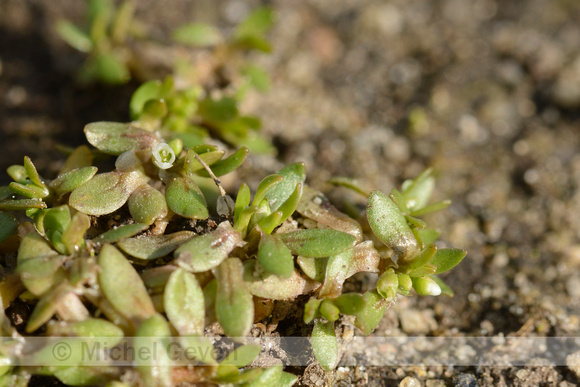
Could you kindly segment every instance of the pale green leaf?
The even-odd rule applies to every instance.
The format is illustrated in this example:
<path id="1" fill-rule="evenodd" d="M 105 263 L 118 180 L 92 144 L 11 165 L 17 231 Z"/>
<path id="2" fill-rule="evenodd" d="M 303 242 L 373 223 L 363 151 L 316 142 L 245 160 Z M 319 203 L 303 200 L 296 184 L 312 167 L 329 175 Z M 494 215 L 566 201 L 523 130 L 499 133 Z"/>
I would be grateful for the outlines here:
<path id="1" fill-rule="evenodd" d="M 193 238 L 196 235 L 190 231 L 180 231 L 171 234 L 159 235 L 152 235 L 136 237 L 122 240 L 118 243 L 118 247 L 128 254 L 136 258 L 147 260 L 150 260 L 163 257 Z"/>
<path id="2" fill-rule="evenodd" d="M 197 280 L 194 275 L 181 269 L 177 269 L 170 276 L 164 291 L 164 308 L 169 320 L 181 336 L 192 335 L 203 335 L 205 313 L 204 300 L 204 294 Z"/>
<path id="3" fill-rule="evenodd" d="M 304 229 L 281 234 L 277 234 L 280 238 L 290 249 L 294 254 L 309 257 L 319 258 L 332 256 L 340 253 L 355 245 L 356 241 L 355 237 L 349 234 L 331 229 Z"/>
<path id="4" fill-rule="evenodd" d="M 338 351 L 338 342 L 335 333 L 334 322 L 325 322 L 317 321 L 315 323 L 311 338 L 311 343 L 314 354 L 318 362 L 327 370 L 333 370 L 337 365 L 339 360 Z"/>

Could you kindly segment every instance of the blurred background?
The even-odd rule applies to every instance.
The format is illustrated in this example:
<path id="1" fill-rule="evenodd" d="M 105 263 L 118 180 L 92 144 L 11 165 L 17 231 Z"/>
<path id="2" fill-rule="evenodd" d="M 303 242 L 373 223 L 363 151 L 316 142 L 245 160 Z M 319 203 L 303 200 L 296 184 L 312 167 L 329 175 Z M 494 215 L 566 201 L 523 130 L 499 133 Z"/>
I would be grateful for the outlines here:
<path id="1" fill-rule="evenodd" d="M 346 200 L 363 203 L 344 189 L 332 189 L 324 182 L 333 176 L 356 177 L 365 187 L 387 191 L 432 165 L 438 177 L 435 199 L 452 198 L 452 208 L 426 220 L 440 228 L 445 243 L 469 251 L 464 263 L 443 277 L 456 292 L 454 299 L 404 297 L 387 314 L 375 335 L 510 335 L 571 336 L 579 334 L 580 256 L 580 2 L 573 0 L 444 0 L 394 0 L 208 1 L 167 1 L 139 0 L 135 14 L 157 41 L 166 42 L 173 27 L 192 21 L 210 22 L 226 32 L 259 5 L 271 5 L 278 18 L 269 35 L 273 52 L 251 58 L 268 70 L 273 81 L 268 94 L 252 94 L 245 100 L 243 109 L 262 118 L 264 135 L 276 144 L 278 158 L 254 157 L 248 163 L 245 174 L 271 172 L 286 162 L 305 161 L 310 184 L 329 193 L 339 206 Z M 96 120 L 129 121 L 128 100 L 139 83 L 135 80 L 123 86 L 79 85 L 73 77 L 84 56 L 66 45 L 53 30 L 56 21 L 63 18 L 82 23 L 85 2 L 65 0 L 0 0 L 0 171 L 29 155 L 45 176 L 53 176 L 63 158 L 53 147 L 56 142 L 72 146 L 84 143 L 83 125 Z M 535 385 L 541 383 L 571 385 L 579 380 L 571 363 L 568 367 L 540 367 L 493 369 L 465 369 L 483 385 Z M 425 381 L 447 380 L 462 370 L 391 368 L 354 372 L 344 377 L 351 383 L 388 383 L 412 376 Z M 142 47 L 152 62 L 171 54 L 169 43 L 161 52 Z M 7 184 L 9 178 L 2 173 L 0 184 Z"/>

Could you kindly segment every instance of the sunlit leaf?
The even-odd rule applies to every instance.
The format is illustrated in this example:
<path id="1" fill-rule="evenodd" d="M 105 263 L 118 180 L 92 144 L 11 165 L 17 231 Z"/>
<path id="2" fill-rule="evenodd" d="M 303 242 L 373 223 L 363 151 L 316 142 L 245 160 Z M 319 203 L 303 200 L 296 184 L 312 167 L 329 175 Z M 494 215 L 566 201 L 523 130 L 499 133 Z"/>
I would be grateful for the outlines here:
<path id="1" fill-rule="evenodd" d="M 375 235 L 393 251 L 391 258 L 395 263 L 413 258 L 418 252 L 419 248 L 418 243 L 402 212 L 392 200 L 386 195 L 379 191 L 373 191 L 370 196 L 367 207 L 367 214 L 369 223 Z"/>
<path id="2" fill-rule="evenodd" d="M 339 309 L 342 314 L 355 315 L 361 311 L 362 311 L 365 306 L 365 299 L 363 295 L 356 293 L 345 293 L 332 300 L 333 302 Z"/>
<path id="3" fill-rule="evenodd" d="M 241 262 L 238 258 L 228 258 L 219 265 L 215 272 L 218 283 L 215 306 L 217 319 L 227 335 L 231 337 L 243 337 L 247 336 L 251 328 L 254 317 L 254 308 L 252 296 L 248 290 L 243 280 L 243 266 Z"/>
<path id="4" fill-rule="evenodd" d="M 78 251 L 84 244 L 84 235 L 86 231 L 90 228 L 90 219 L 85 213 L 77 212 L 73 217 L 68 227 L 62 235 L 62 241 L 68 253 L 72 254 Z"/>
<path id="5" fill-rule="evenodd" d="M 338 307 L 329 299 L 324 299 L 321 304 L 319 309 L 320 315 L 330 322 L 333 322 L 337 320 L 340 316 L 340 311 Z"/>
<path id="6" fill-rule="evenodd" d="M 184 168 L 187 173 L 192 173 L 204 169 L 204 167 L 195 157 L 196 153 L 192 150 L 189 150 L 186 157 L 185 161 Z M 198 155 L 206 165 L 210 166 L 221 160 L 225 152 L 221 150 L 217 150 L 204 153 Z"/>
<path id="7" fill-rule="evenodd" d="M 280 175 L 284 178 L 282 182 L 268 188 L 264 196 L 268 198 L 269 205 L 272 211 L 278 210 L 280 206 L 290 198 L 296 189 L 298 183 L 304 184 L 305 178 L 306 176 L 304 163 L 295 163 L 287 166 L 278 171 L 276 174 Z"/>
<path id="8" fill-rule="evenodd" d="M 347 277 L 354 255 L 354 249 L 350 248 L 338 254 L 330 256 L 328 260 L 323 284 L 319 292 L 319 297 L 325 297 L 334 298 L 339 296 L 342 292 L 342 286 Z"/>
<path id="9" fill-rule="evenodd" d="M 50 187 L 55 190 L 56 194 L 59 196 L 63 195 L 74 190 L 92 178 L 97 172 L 97 167 L 89 166 L 71 170 L 60 175 L 54 180 L 50 183 Z"/>
<path id="10" fill-rule="evenodd" d="M 330 228 L 350 234 L 356 237 L 357 241 L 362 241 L 362 230 L 360 223 L 341 212 L 337 210 L 321 192 L 307 186 L 304 186 L 302 195 L 296 209 L 301 215 L 314 220 Z"/>
<path id="11" fill-rule="evenodd" d="M 291 252 L 282 241 L 277 238 L 263 232 L 260 242 L 257 255 L 257 259 L 266 272 L 275 274 L 285 278 L 290 277 L 294 270 L 294 259 Z"/>
<path id="12" fill-rule="evenodd" d="M 143 184 L 132 193 L 128 200 L 129 211 L 132 217 L 136 222 L 150 225 L 160 218 L 166 215 L 168 209 L 165 197 L 160 191 L 147 184 Z"/>
<path id="13" fill-rule="evenodd" d="M 211 166 L 211 169 L 215 176 L 218 177 L 225 175 L 237 169 L 243 163 L 247 156 L 249 151 L 246 147 L 242 147 L 227 158 L 218 161 Z M 203 177 L 209 177 L 208 171 L 203 170 L 199 170 L 195 172 L 195 173 Z"/>
<path id="14" fill-rule="evenodd" d="M 147 229 L 149 225 L 139 223 L 135 223 L 118 227 L 119 228 L 112 229 L 100 235 L 93 240 L 94 243 L 115 243 L 119 241 L 124 239 L 129 238 Z"/>
<path id="15" fill-rule="evenodd" d="M 171 348 L 170 343 L 171 331 L 168 323 L 160 314 L 154 314 L 140 325 L 135 335 L 134 342 L 134 346 L 136 353 L 146 353 L 150 356 L 136 356 L 136 367 L 141 377 L 145 387 L 170 387 L 174 385 L 171 373 L 171 354 L 168 352 Z"/>
<path id="16" fill-rule="evenodd" d="M 141 323 L 155 314 L 155 310 L 150 297 L 140 277 L 129 261 L 112 245 L 105 244 L 100 253 L 98 262 L 100 267 L 98 278 L 99 284 L 103 293 L 112 306 L 122 315 L 133 322 L 137 327 Z"/>
<path id="17" fill-rule="evenodd" d="M 10 190 L 14 193 L 28 198 L 35 199 L 39 199 L 47 197 L 49 195 L 49 191 L 45 188 L 37 186 L 33 184 L 23 184 L 12 182 L 9 185 Z"/>
<path id="18" fill-rule="evenodd" d="M 323 368 L 330 370 L 334 369 L 337 365 L 339 360 L 338 353 L 338 344 L 335 333 L 334 322 L 325 322 L 317 321 L 314 325 L 311 338 L 311 343 L 314 355 Z"/>
<path id="19" fill-rule="evenodd" d="M 252 294 L 259 297 L 277 300 L 290 300 L 300 295 L 309 293 L 320 286 L 320 282 L 311 281 L 302 277 L 295 269 L 288 278 L 284 278 L 274 275 L 263 274 L 255 275 L 255 262 L 252 260 L 244 262 L 244 279 L 249 289 Z"/>
<path id="20" fill-rule="evenodd" d="M 454 292 L 453 291 L 443 280 L 438 277 L 434 275 L 433 275 L 429 277 L 436 282 L 435 283 L 439 286 L 441 290 L 441 294 L 444 295 L 448 297 L 452 297 L 454 296 Z"/>
<path id="21" fill-rule="evenodd" d="M 32 182 L 35 185 L 42 188 L 46 188 L 38 173 L 36 168 L 29 157 L 25 155 L 24 160 L 24 167 L 28 177 Z"/>
<path id="22" fill-rule="evenodd" d="M 34 208 L 43 209 L 47 207 L 46 203 L 39 199 L 19 199 L 17 200 L 4 200 L 0 201 L 0 211 L 9 211 L 22 210 L 26 210 L 30 208 Z"/>
<path id="23" fill-rule="evenodd" d="M 195 272 L 204 272 L 216 267 L 227 258 L 229 254 L 238 244 L 242 242 L 241 236 L 227 221 L 221 223 L 216 230 L 194 238 L 183 244 L 175 251 L 176 263 L 187 271 Z"/>
<path id="24" fill-rule="evenodd" d="M 411 277 L 412 283 L 415 290 L 419 295 L 430 296 L 437 296 L 441 294 L 441 289 L 435 280 L 429 277 Z"/>
<path id="25" fill-rule="evenodd" d="M 416 178 L 412 180 L 408 180 L 403 183 L 403 191 L 402 193 L 407 206 L 411 211 L 420 209 L 426 206 L 430 198 L 434 188 L 435 180 L 432 175 L 433 171 L 431 167 L 423 172 Z"/>
<path id="26" fill-rule="evenodd" d="M 170 234 L 160 235 L 153 235 L 137 237 L 122 240 L 118 244 L 119 248 L 128 254 L 136 258 L 149 260 L 162 257 L 170 253 L 178 247 L 193 238 L 196 235 L 190 231 L 181 231 Z"/>
<path id="27" fill-rule="evenodd" d="M 129 150 L 152 149 L 159 143 L 159 139 L 155 134 L 136 127 L 129 123 L 107 122 L 96 122 L 85 125 L 84 132 L 90 144 L 105 153 L 115 155 L 119 155 Z"/>
<path id="28" fill-rule="evenodd" d="M 277 234 L 280 238 L 290 249 L 294 254 L 306 257 L 327 257 L 338 254 L 353 246 L 356 242 L 356 238 L 349 234 L 331 229 L 304 229 L 281 234 Z"/>
<path id="29" fill-rule="evenodd" d="M 209 215 L 206 200 L 198 186 L 193 180 L 183 177 L 173 177 L 167 185 L 165 196 L 169 207 L 172 211 L 181 216 L 192 219 L 206 219 Z"/>
<path id="30" fill-rule="evenodd" d="M 319 308 L 322 302 L 322 300 L 320 300 L 314 297 L 311 297 L 307 303 L 306 302 L 303 318 L 305 324 L 308 324 L 314 320 L 314 318 L 318 317 L 319 315 Z"/>
<path id="31" fill-rule="evenodd" d="M 203 335 L 205 313 L 204 300 L 204 294 L 195 276 L 181 269 L 177 269 L 170 276 L 164 291 L 164 308 L 169 320 L 181 336 L 192 335 Z"/>
<path id="32" fill-rule="evenodd" d="M 389 303 L 379 295 L 377 291 L 373 290 L 374 291 L 369 291 L 364 294 L 364 307 L 356 315 L 355 325 L 362 331 L 364 335 L 369 335 L 378 325 L 382 319 Z"/>
<path id="33" fill-rule="evenodd" d="M 306 276 L 316 281 L 323 282 L 326 270 L 326 265 L 328 261 L 328 258 L 314 258 L 308 257 L 298 256 L 297 261 L 298 264 Z"/>
<path id="34" fill-rule="evenodd" d="M 453 268 L 463 260 L 467 253 L 466 251 L 458 249 L 438 249 L 433 259 L 429 262 L 436 266 L 438 270 L 433 274 L 437 274 L 445 272 Z"/>
<path id="35" fill-rule="evenodd" d="M 144 176 L 139 172 L 132 172 L 128 173 L 118 172 L 107 172 L 109 173 L 98 174 L 72 192 L 69 201 L 70 206 L 81 212 L 91 215 L 98 216 L 114 212 L 125 204 L 132 192 L 144 182 Z"/>
<path id="36" fill-rule="evenodd" d="M 130 114 L 133 119 L 137 119 L 141 113 L 144 106 L 147 101 L 161 97 L 162 85 L 161 81 L 157 80 L 152 80 L 141 84 L 133 94 L 130 101 Z"/>

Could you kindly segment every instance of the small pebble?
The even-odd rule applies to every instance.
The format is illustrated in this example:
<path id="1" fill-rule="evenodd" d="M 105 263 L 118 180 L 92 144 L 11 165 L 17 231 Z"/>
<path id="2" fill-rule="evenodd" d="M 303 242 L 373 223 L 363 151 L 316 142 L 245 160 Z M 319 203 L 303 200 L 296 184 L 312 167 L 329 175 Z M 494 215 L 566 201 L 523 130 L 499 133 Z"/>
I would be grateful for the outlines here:
<path id="1" fill-rule="evenodd" d="M 400 382 L 399 387 L 420 387 L 421 385 L 420 381 L 417 379 L 413 377 L 407 376 Z"/>

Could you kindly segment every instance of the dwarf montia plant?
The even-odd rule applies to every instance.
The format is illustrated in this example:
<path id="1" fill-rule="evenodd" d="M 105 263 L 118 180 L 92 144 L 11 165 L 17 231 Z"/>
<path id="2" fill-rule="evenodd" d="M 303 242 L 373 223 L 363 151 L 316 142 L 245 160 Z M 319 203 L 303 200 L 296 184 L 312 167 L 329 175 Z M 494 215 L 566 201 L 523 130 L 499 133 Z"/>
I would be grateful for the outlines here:
<path id="1" fill-rule="evenodd" d="M 244 147 L 224 158 L 224 152 L 211 144 L 185 149 L 179 139 L 167 142 L 155 132 L 142 129 L 135 123 L 96 122 L 85 126 L 86 137 L 95 150 L 82 145 L 70 154 L 56 179 L 42 179 L 30 158 L 7 169 L 14 182 L 0 190 L 0 248 L 3 254 L 3 278 L 0 287 L 1 300 L 5 309 L 18 299 L 34 307 L 23 332 L 18 332 L 1 313 L 3 335 L 16 339 L 24 335 L 65 336 L 108 336 L 120 341 L 125 337 L 172 336 L 202 339 L 206 327 L 217 322 L 225 335 L 235 338 L 247 337 L 254 323 L 268 318 L 276 301 L 310 295 L 303 312 L 304 323 L 313 324 L 312 341 L 314 356 L 329 370 L 339 363 L 334 327 L 341 314 L 354 316 L 357 327 L 366 335 L 372 332 L 398 294 L 440 295 L 452 292 L 437 276 L 458 264 L 466 256 L 463 250 L 437 248 L 435 241 L 439 234 L 417 217 L 446 207 L 450 202 L 428 203 L 435 182 L 430 169 L 388 195 L 378 191 L 369 192 L 366 214 L 356 220 L 336 210 L 322 193 L 305 184 L 306 175 L 303 163 L 290 164 L 262 180 L 253 194 L 247 184 L 242 184 L 234 200 L 222 190 L 208 191 L 208 177 L 219 185 L 219 177 L 237 169 L 248 155 Z M 243 383 L 251 379 L 255 385 L 292 385 L 297 377 L 278 368 L 246 368 L 261 349 L 242 345 L 246 361 L 233 367 L 226 359 L 218 363 L 215 354 L 203 360 L 204 373 L 190 367 L 136 367 L 140 383 L 153 386 L 200 381 Z M 2 382 L 9 385 L 25 381 L 33 374 L 52 375 L 68 385 L 93 385 L 121 379 L 127 368 L 74 365 L 63 367 L 19 367 L 18 351 L 13 350 L 18 340 L 3 347 Z M 343 283 L 358 272 L 378 273 L 376 288 L 363 293 L 343 293 Z M 103 154 L 116 156 L 114 170 L 100 172 L 92 161 Z M 29 220 L 21 223 L 13 214 L 22 210 Z M 13 252 L 18 256 L 13 264 L 10 257 Z"/>

